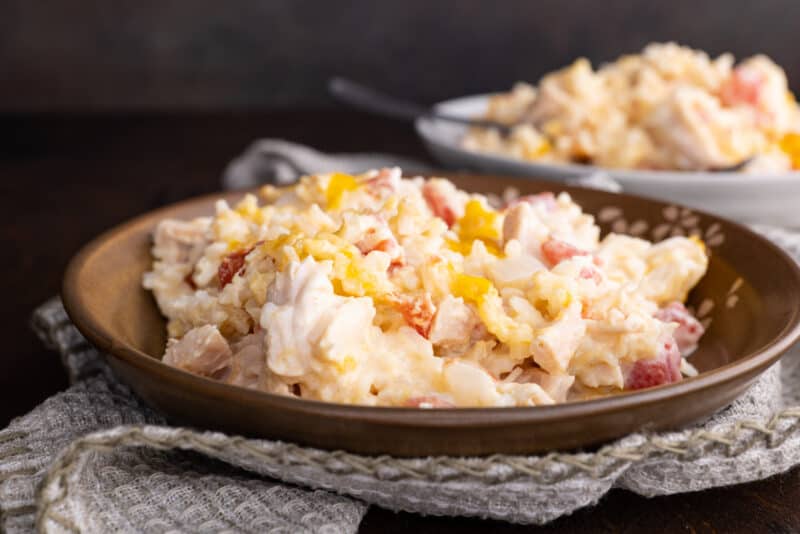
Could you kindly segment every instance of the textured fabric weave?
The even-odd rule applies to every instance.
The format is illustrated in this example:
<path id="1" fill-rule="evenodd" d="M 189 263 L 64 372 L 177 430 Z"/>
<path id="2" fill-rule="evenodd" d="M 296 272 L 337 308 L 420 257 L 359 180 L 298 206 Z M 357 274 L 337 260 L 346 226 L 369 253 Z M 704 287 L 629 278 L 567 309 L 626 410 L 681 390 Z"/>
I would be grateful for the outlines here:
<path id="1" fill-rule="evenodd" d="M 351 173 L 360 173 L 371 169 L 389 166 L 400 166 L 405 172 L 423 174 L 431 170 L 426 164 L 409 158 L 384 154 L 326 154 L 309 147 L 278 139 L 262 139 L 253 143 L 238 157 L 229 164 L 224 174 L 222 186 L 226 189 L 244 189 L 267 183 L 278 185 L 286 185 L 295 182 L 300 176 L 314 173 L 335 171 Z"/>
<path id="2" fill-rule="evenodd" d="M 169 426 L 115 379 L 101 356 L 70 324 L 59 299 L 53 299 L 35 312 L 32 325 L 44 342 L 59 353 L 74 385 L 0 431 L 0 530 L 25 533 L 36 526 L 46 532 L 355 532 L 369 502 L 392 509 L 431 514 L 488 517 L 521 523 L 544 523 L 598 501 L 611 487 L 623 488 L 647 496 L 670 494 L 757 480 L 786 470 L 800 463 L 800 356 L 796 349 L 764 374 L 741 398 L 705 422 L 678 432 L 630 435 L 591 453 L 555 453 L 537 456 L 495 456 L 480 458 L 435 457 L 412 459 L 361 456 L 340 451 L 324 451 L 276 441 L 258 440 Z M 346 171 L 398 163 L 375 156 L 359 159 L 324 155 L 302 146 L 269 140 L 256 144 L 229 167 L 225 184 L 242 188 L 266 181 L 285 183 L 304 173 L 334 168 Z M 774 228 L 756 228 L 800 259 L 800 236 Z M 601 177 L 594 176 L 585 185 L 610 188 Z"/>
<path id="3" fill-rule="evenodd" d="M 366 504 L 323 491 L 307 490 L 254 475 L 205 455 L 180 450 L 180 445 L 160 448 L 138 447 L 131 440 L 130 445 L 96 447 L 69 464 L 69 476 L 48 487 L 44 494 L 47 505 L 39 509 L 42 529 L 55 532 L 300 532 L 355 533 L 366 509 Z M 68 390 L 49 399 L 29 414 L 16 420 L 0 434 L 0 531 L 25 532 L 33 529 L 36 512 L 37 491 L 47 472 L 57 472 L 56 457 L 80 438 L 101 430 L 137 428 L 142 425 L 163 425 L 165 420 L 142 403 L 123 385 L 115 379 L 99 353 L 89 345 L 69 321 L 59 299 L 53 299 L 34 313 L 33 327 L 46 344 L 60 353 L 74 383 Z"/>

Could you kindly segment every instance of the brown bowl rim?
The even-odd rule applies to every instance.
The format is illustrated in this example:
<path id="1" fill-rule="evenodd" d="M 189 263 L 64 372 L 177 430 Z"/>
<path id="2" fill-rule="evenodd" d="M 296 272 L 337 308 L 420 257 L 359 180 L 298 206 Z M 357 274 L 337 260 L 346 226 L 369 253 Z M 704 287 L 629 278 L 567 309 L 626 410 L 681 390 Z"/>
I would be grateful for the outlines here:
<path id="1" fill-rule="evenodd" d="M 676 383 L 630 392 L 624 392 L 600 398 L 535 407 L 464 407 L 420 410 L 416 408 L 353 405 L 293 398 L 222 383 L 177 369 L 119 340 L 96 322 L 85 306 L 77 283 L 86 259 L 123 232 L 157 218 L 160 214 L 197 204 L 210 203 L 219 198 L 245 194 L 254 190 L 217 192 L 193 197 L 146 212 L 104 231 L 81 248 L 68 263 L 62 285 L 62 299 L 68 315 L 78 329 L 91 343 L 166 383 L 182 385 L 220 399 L 239 399 L 245 404 L 268 402 L 273 408 L 380 424 L 451 428 L 502 426 L 517 421 L 534 423 L 594 414 L 623 411 L 632 407 L 658 403 L 668 398 L 679 398 L 762 371 L 775 362 L 800 338 L 800 302 L 795 302 L 786 326 L 766 345 L 727 364 Z M 692 212 L 715 222 L 721 222 L 744 234 L 747 238 L 761 242 L 789 267 L 794 284 L 800 292 L 800 265 L 779 246 L 742 224 L 693 208 Z M 653 203 L 661 206 L 680 205 L 629 193 L 614 193 L 567 184 L 553 183 L 553 189 L 583 191 L 631 201 Z M 511 176 L 450 172 L 428 173 L 435 176 L 522 181 L 527 179 Z"/>

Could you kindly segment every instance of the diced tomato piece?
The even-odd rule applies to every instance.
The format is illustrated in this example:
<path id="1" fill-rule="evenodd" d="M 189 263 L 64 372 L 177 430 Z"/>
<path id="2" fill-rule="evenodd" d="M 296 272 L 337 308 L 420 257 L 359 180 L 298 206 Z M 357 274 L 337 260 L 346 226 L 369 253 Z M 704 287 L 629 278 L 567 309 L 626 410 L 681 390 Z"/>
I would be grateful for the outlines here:
<path id="1" fill-rule="evenodd" d="M 392 258 L 389 269 L 391 269 L 405 265 L 405 261 L 402 249 L 396 241 L 392 239 L 385 239 L 376 244 L 375 249 L 387 253 Z"/>
<path id="2" fill-rule="evenodd" d="M 194 281 L 192 277 L 192 273 L 188 273 L 184 278 L 184 282 L 187 283 L 192 290 L 196 290 L 197 286 Z"/>
<path id="3" fill-rule="evenodd" d="M 390 239 L 385 239 L 380 241 L 376 244 L 372 250 L 376 250 L 388 253 L 397 249 L 398 245 L 397 242 Z"/>
<path id="4" fill-rule="evenodd" d="M 580 249 L 564 241 L 553 238 L 550 238 L 542 244 L 541 248 L 542 256 L 551 268 L 562 261 L 572 258 L 574 256 L 589 255 L 589 252 Z"/>
<path id="5" fill-rule="evenodd" d="M 430 294 L 426 293 L 422 296 L 412 297 L 400 297 L 395 300 L 395 305 L 403 316 L 408 325 L 414 328 L 423 337 L 428 338 L 433 318 L 436 312 L 436 308 L 431 299 Z"/>
<path id="6" fill-rule="evenodd" d="M 737 67 L 733 72 L 730 78 L 722 84 L 720 91 L 720 98 L 723 103 L 728 106 L 733 106 L 739 104 L 746 104 L 754 107 L 758 104 L 764 85 L 766 81 L 763 74 L 751 68 L 743 67 Z"/>
<path id="7" fill-rule="evenodd" d="M 584 279 L 589 279 L 593 280 L 596 284 L 600 284 L 602 281 L 602 277 L 599 271 L 592 267 L 583 267 L 580 272 L 579 276 Z"/>
<path id="8" fill-rule="evenodd" d="M 446 223 L 448 227 L 452 227 L 455 223 L 457 218 L 457 213 L 436 183 L 426 182 L 422 188 L 422 194 L 433 214 L 441 219 Z"/>
<path id="9" fill-rule="evenodd" d="M 387 253 L 391 259 L 389 270 L 405 265 L 404 251 L 392 234 L 388 232 L 389 237 L 382 239 L 375 227 L 368 230 L 363 239 L 356 243 L 356 246 L 362 254 L 366 255 L 375 250 Z"/>
<path id="10" fill-rule="evenodd" d="M 221 288 L 223 288 L 232 281 L 235 276 L 243 267 L 245 262 L 245 257 L 255 248 L 250 246 L 249 248 L 236 251 L 226 256 L 222 261 L 218 269 L 218 276 Z"/>
<path id="11" fill-rule="evenodd" d="M 439 408 L 452 408 L 456 406 L 454 404 L 435 395 L 426 395 L 424 396 L 414 397 L 407 400 L 404 405 L 408 407 L 413 407 L 418 408 L 422 407 Z"/>
<path id="12" fill-rule="evenodd" d="M 705 331 L 703 326 L 685 307 L 681 302 L 673 302 L 668 305 L 660 309 L 654 314 L 655 318 L 665 322 L 676 322 L 678 326 L 673 335 L 678 346 L 679 351 L 684 354 L 694 349 Z"/>
<path id="13" fill-rule="evenodd" d="M 375 239 L 377 235 L 377 230 L 374 228 L 369 228 L 362 239 L 356 243 L 356 246 L 363 255 L 366 255 L 370 252 L 375 249 Z"/>
<path id="14" fill-rule="evenodd" d="M 636 390 L 676 382 L 682 379 L 680 368 L 681 356 L 676 342 L 671 337 L 663 344 L 661 349 L 655 357 L 636 361 L 629 369 L 625 378 L 624 385 L 625 389 Z"/>
<path id="15" fill-rule="evenodd" d="M 396 183 L 393 179 L 393 173 L 392 169 L 385 168 L 380 170 L 376 176 L 368 179 L 365 183 L 367 192 L 373 196 L 379 197 L 385 194 L 394 192 Z"/>

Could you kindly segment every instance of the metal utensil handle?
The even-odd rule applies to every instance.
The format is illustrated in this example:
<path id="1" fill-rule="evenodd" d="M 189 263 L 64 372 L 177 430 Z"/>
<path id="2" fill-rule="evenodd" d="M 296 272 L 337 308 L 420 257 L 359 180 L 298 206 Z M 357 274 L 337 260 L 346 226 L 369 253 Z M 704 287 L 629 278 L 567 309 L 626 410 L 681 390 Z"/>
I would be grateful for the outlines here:
<path id="1" fill-rule="evenodd" d="M 350 80 L 338 77 L 330 79 L 329 90 L 334 97 L 359 109 L 399 119 L 412 120 L 422 117 L 430 117 L 451 122 L 473 126 L 486 127 L 507 130 L 507 126 L 489 121 L 479 120 L 445 114 L 438 112 L 412 102 L 402 100 L 379 92 Z"/>
<path id="2" fill-rule="evenodd" d="M 329 90 L 332 95 L 342 101 L 360 109 L 401 119 L 412 120 L 430 114 L 430 110 L 416 104 L 404 101 L 379 93 L 374 90 L 347 79 L 336 77 L 329 82 Z"/>

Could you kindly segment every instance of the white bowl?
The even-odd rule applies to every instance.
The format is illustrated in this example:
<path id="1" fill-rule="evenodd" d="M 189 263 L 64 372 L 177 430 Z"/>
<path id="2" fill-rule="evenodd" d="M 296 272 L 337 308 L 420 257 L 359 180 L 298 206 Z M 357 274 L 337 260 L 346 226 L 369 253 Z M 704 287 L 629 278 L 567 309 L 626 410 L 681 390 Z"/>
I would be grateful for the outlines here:
<path id="1" fill-rule="evenodd" d="M 593 166 L 573 164 L 556 164 L 526 161 L 467 150 L 460 145 L 466 130 L 465 126 L 425 118 L 417 120 L 416 129 L 432 154 L 443 165 L 452 169 L 541 178 L 564 182 L 588 176 L 599 171 L 604 173 L 616 182 L 627 192 L 675 202 L 745 222 L 770 224 L 793 228 L 800 227 L 800 171 L 778 175 L 759 175 L 755 174 L 605 169 Z M 478 95 L 449 100 L 436 105 L 435 110 L 462 117 L 477 117 L 485 113 L 490 95 Z"/>

